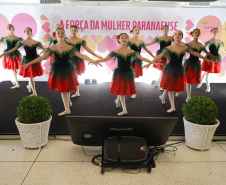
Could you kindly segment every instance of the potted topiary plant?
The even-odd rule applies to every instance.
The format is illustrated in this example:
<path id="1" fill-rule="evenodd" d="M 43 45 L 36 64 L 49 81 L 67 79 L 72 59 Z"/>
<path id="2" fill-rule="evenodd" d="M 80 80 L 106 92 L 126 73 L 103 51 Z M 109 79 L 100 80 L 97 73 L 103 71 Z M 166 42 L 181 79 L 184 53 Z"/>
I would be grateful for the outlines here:
<path id="1" fill-rule="evenodd" d="M 218 111 L 218 109 L 216 105 L 213 100 L 204 96 L 195 96 L 182 105 L 182 111 L 185 117 L 183 118 L 184 122 L 185 138 L 186 145 L 194 149 L 197 149 L 202 151 L 205 150 L 210 149 L 213 136 L 216 130 L 220 123 L 217 119 Z"/>
<path id="2" fill-rule="evenodd" d="M 19 103 L 19 105 L 17 109 L 17 117 L 15 121 L 16 124 L 20 134 L 23 145 L 27 148 L 36 148 L 41 147 L 47 144 L 48 140 L 48 136 L 50 124 L 52 117 L 51 115 L 52 111 L 49 101 L 43 97 L 39 96 L 25 96 Z"/>

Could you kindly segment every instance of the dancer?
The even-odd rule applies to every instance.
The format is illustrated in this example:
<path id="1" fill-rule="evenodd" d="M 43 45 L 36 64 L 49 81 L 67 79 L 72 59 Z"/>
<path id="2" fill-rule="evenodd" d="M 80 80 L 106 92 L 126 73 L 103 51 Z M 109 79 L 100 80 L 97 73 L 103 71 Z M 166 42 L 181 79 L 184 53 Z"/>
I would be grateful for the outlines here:
<path id="1" fill-rule="evenodd" d="M 111 83 L 110 92 L 115 95 L 117 95 L 117 99 L 115 100 L 116 106 L 116 107 L 120 107 L 120 101 L 123 109 L 123 111 L 117 114 L 120 116 L 127 114 L 127 112 L 125 100 L 125 95 L 130 96 L 137 93 L 136 92 L 136 91 L 134 79 L 134 71 L 131 67 L 131 61 L 135 59 L 132 58 L 136 57 L 140 60 L 147 62 L 154 63 L 149 60 L 145 58 L 142 57 L 134 51 L 126 47 L 129 40 L 129 36 L 125 33 L 121 33 L 121 34 L 117 36 L 118 42 L 121 46 L 120 48 L 113 51 L 106 57 L 102 59 L 98 60 L 95 61 L 94 64 L 98 64 L 100 62 L 105 62 L 109 60 L 113 57 L 114 57 L 114 61 L 117 57 L 118 63 L 118 67 L 114 70 L 113 77 L 113 82 Z"/>
<path id="2" fill-rule="evenodd" d="M 127 45 L 133 50 L 137 52 L 140 56 L 141 50 L 142 48 L 148 52 L 154 59 L 155 57 L 150 50 L 147 49 L 143 41 L 139 39 L 140 29 L 139 27 L 133 27 L 133 29 L 129 32 L 134 34 L 132 40 L 131 38 Z M 134 70 L 135 74 L 135 78 L 140 78 L 138 77 L 143 76 L 143 70 L 142 65 L 143 65 L 142 61 L 137 58 L 136 58 L 132 61 L 131 62 L 131 66 Z M 135 98 L 136 96 L 136 94 L 135 94 L 131 96 L 131 98 Z"/>
<path id="3" fill-rule="evenodd" d="M 75 67 L 70 61 L 71 61 L 71 55 L 75 55 L 85 60 L 87 60 L 93 62 L 93 60 L 77 51 L 76 52 L 76 48 L 66 44 L 64 41 L 65 36 L 65 32 L 63 28 L 58 28 L 56 31 L 56 36 L 58 40 L 57 44 L 45 49 L 45 53 L 40 57 L 37 58 L 29 63 L 22 66 L 22 68 L 26 69 L 30 65 L 40 62 L 45 59 L 50 55 L 53 54 L 55 58 L 54 62 L 52 64 L 48 81 L 49 86 L 50 90 L 55 89 L 59 92 L 61 92 L 62 99 L 64 104 L 65 111 L 62 112 L 57 115 L 61 116 L 72 113 L 71 112 L 69 106 L 73 106 L 70 100 L 70 94 L 71 90 L 76 92 L 76 87 L 79 84 L 76 78 L 76 74 Z"/>
<path id="4" fill-rule="evenodd" d="M 210 83 L 208 79 L 209 75 L 209 73 L 220 73 L 221 71 L 221 57 L 219 53 L 219 48 L 224 52 L 226 53 L 226 50 L 224 49 L 224 45 L 222 41 L 218 40 L 217 37 L 219 32 L 218 28 L 213 28 L 211 31 L 213 35 L 213 38 L 206 42 L 205 45 L 205 46 L 209 48 L 210 53 L 214 55 L 215 57 L 219 59 L 219 60 L 212 61 L 211 64 L 209 64 L 204 60 L 202 64 L 202 71 L 206 71 L 205 72 L 202 76 L 200 84 L 196 87 L 199 88 L 202 86 L 202 85 L 204 77 L 206 76 L 206 83 L 207 87 L 206 92 L 210 92 Z M 211 57 L 206 57 L 209 58 Z"/>
<path id="5" fill-rule="evenodd" d="M 193 55 L 200 58 L 205 59 L 208 61 L 206 62 L 211 62 L 210 60 L 204 57 L 198 53 L 193 51 L 181 42 L 181 41 L 183 37 L 183 32 L 179 30 L 177 30 L 174 34 L 174 38 L 175 42 L 171 45 L 165 48 L 160 55 L 159 55 L 151 62 L 154 62 L 160 60 L 163 56 L 168 57 L 169 57 L 169 62 L 165 65 L 160 83 L 160 87 L 165 90 L 163 94 L 159 97 L 164 105 L 165 101 L 165 98 L 168 91 L 169 101 L 170 99 L 171 108 L 166 112 L 170 113 L 176 110 L 175 108 L 174 99 L 174 93 L 172 92 L 178 92 L 183 91 L 185 90 L 186 82 L 186 78 L 184 68 L 182 65 L 182 61 L 186 51 Z M 151 65 L 149 64 L 143 66 L 148 68 Z"/>
<path id="6" fill-rule="evenodd" d="M 163 36 L 159 37 L 156 37 L 152 42 L 148 43 L 146 43 L 146 46 L 152 45 L 153 44 L 158 43 L 160 44 L 160 48 L 161 49 L 157 50 L 156 56 L 157 56 L 162 53 L 163 49 L 164 48 L 171 45 L 173 40 L 172 37 L 173 36 L 168 36 L 169 28 L 169 26 L 168 25 L 164 25 L 161 30 L 163 31 Z M 157 87 L 159 84 L 162 74 L 164 67 L 167 61 L 167 58 L 163 57 L 162 58 L 162 59 L 155 62 L 160 63 L 164 64 L 162 65 L 157 65 L 159 66 L 153 65 L 154 69 L 155 68 L 161 71 L 160 75 L 155 85 Z"/>
<path id="7" fill-rule="evenodd" d="M 14 79 L 12 82 L 14 86 L 11 87 L 11 89 L 19 88 L 20 87 L 18 82 L 17 75 L 21 59 L 21 54 L 18 50 L 14 50 L 16 51 L 14 52 L 9 55 L 5 55 L 3 58 L 3 68 L 6 69 L 11 70 L 13 71 Z M 7 27 L 7 29 L 9 33 L 9 35 L 5 37 L 2 37 L 0 41 L 0 44 L 4 42 L 7 44 L 7 48 L 8 49 L 4 50 L 4 53 L 10 50 L 15 47 L 15 46 L 18 41 L 22 41 L 23 39 L 20 37 L 15 36 L 13 32 L 14 32 L 15 29 L 13 25 L 12 24 L 8 24 Z"/>
<path id="8" fill-rule="evenodd" d="M 32 30 L 29 26 L 25 29 L 25 33 L 27 37 L 28 38 L 23 41 L 21 41 L 17 43 L 17 46 L 10 50 L 4 53 L 3 55 L 9 55 L 17 50 L 18 50 L 22 45 L 24 49 L 26 54 L 20 62 L 21 66 L 28 63 L 38 57 L 39 57 L 37 54 L 37 47 L 44 49 L 44 48 L 40 42 L 36 41 L 31 38 L 32 34 Z M 29 82 L 31 85 L 31 86 L 33 93 L 31 96 L 37 96 L 37 94 L 35 86 L 34 77 L 43 75 L 43 69 L 41 63 L 35 63 L 37 64 L 30 65 L 26 70 L 22 69 L 19 71 L 19 75 L 23 76 L 25 79 L 25 77 L 29 77 Z M 0 55 L 0 59 L 2 56 L 2 55 Z"/>
<path id="9" fill-rule="evenodd" d="M 201 62 L 198 57 L 194 56 L 195 55 L 190 55 L 190 57 L 184 62 L 184 66 L 186 73 L 187 87 L 186 85 L 187 97 L 186 101 L 189 99 L 191 99 L 191 84 L 200 84 L 201 80 Z M 215 60 L 219 60 L 217 58 L 210 53 L 206 51 L 206 50 L 202 43 L 199 42 L 198 39 L 200 35 L 200 29 L 195 28 L 190 34 L 192 35 L 193 39 L 193 41 L 189 42 L 187 45 L 194 51 L 199 53 L 199 54 L 203 51 L 209 56 Z"/>
<path id="10" fill-rule="evenodd" d="M 80 51 L 82 45 L 84 49 L 94 56 L 100 59 L 103 57 L 100 57 L 91 50 L 87 45 L 85 40 L 80 39 L 75 35 L 78 33 L 78 29 L 77 26 L 71 26 L 70 31 L 71 33 L 71 37 L 69 39 L 65 39 L 65 43 L 70 45 L 74 47 L 76 47 L 77 51 L 81 52 Z M 78 75 L 83 75 L 81 74 L 85 72 L 85 64 L 84 60 L 74 55 L 72 59 L 72 63 L 76 66 L 76 71 Z M 80 96 L 79 87 L 78 85 L 77 87 L 77 92 L 73 95 L 70 97 L 75 97 Z"/>

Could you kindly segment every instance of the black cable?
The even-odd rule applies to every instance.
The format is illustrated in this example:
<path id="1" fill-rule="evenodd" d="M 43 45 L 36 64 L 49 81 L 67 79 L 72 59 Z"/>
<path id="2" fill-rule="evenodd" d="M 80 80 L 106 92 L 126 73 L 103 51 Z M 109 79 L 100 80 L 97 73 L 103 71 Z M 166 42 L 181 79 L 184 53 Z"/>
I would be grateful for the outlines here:
<path id="1" fill-rule="evenodd" d="M 95 155 L 92 159 L 91 161 L 93 165 L 101 167 L 100 166 L 102 165 L 94 160 L 100 157 L 102 157 L 102 154 L 97 154 L 99 155 Z"/>

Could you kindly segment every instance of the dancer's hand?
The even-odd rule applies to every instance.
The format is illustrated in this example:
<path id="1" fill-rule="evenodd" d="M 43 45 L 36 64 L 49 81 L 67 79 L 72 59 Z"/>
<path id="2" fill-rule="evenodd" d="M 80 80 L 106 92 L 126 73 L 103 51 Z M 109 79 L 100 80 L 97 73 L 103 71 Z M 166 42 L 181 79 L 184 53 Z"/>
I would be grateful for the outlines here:
<path id="1" fill-rule="evenodd" d="M 26 64 L 22 66 L 21 65 L 20 69 L 24 68 L 24 70 L 28 68 L 29 66 L 29 64 Z"/>
<path id="2" fill-rule="evenodd" d="M 164 66 L 164 64 L 162 63 L 158 63 L 154 62 L 153 64 L 158 66 L 159 65 Z"/>
<path id="3" fill-rule="evenodd" d="M 207 60 L 206 60 L 209 66 L 212 62 L 213 61 L 209 59 Z"/>
<path id="4" fill-rule="evenodd" d="M 148 69 L 149 68 L 151 64 L 147 64 L 143 66 L 143 69 L 146 68 Z"/>

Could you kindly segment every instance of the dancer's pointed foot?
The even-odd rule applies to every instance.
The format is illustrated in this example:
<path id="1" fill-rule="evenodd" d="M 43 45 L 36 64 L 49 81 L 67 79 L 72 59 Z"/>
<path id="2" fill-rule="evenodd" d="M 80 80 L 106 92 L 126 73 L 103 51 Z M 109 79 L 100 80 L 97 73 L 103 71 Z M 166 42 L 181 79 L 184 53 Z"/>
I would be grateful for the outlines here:
<path id="1" fill-rule="evenodd" d="M 34 93 L 29 96 L 37 96 L 37 93 Z"/>
<path id="2" fill-rule="evenodd" d="M 60 113 L 59 112 L 58 116 L 63 116 L 69 114 L 71 114 L 71 111 L 64 111 Z"/>
<path id="3" fill-rule="evenodd" d="M 134 99 L 135 97 L 136 99 L 136 94 L 135 94 L 130 97 Z"/>
<path id="4" fill-rule="evenodd" d="M 69 104 L 70 108 L 72 106 L 72 102 L 70 100 Z"/>
<path id="5" fill-rule="evenodd" d="M 210 92 L 210 87 L 205 90 L 206 92 Z"/>
<path id="6" fill-rule="evenodd" d="M 160 86 L 160 90 L 164 90 L 161 88 Z"/>
<path id="7" fill-rule="evenodd" d="M 16 83 L 14 80 L 11 80 L 12 83 L 15 87 Z"/>
<path id="8" fill-rule="evenodd" d="M 167 110 L 167 113 L 170 113 L 176 111 L 176 109 L 174 108 L 170 108 L 172 109 Z"/>
<path id="9" fill-rule="evenodd" d="M 164 100 L 161 94 L 159 97 L 160 101 L 161 99 L 162 104 L 165 104 L 165 98 Z"/>
<path id="10" fill-rule="evenodd" d="M 75 97 L 80 96 L 80 93 L 76 92 L 75 94 L 70 97 Z"/>
<path id="11" fill-rule="evenodd" d="M 116 107 L 120 107 L 120 102 L 116 99 L 115 101 Z"/>
<path id="12" fill-rule="evenodd" d="M 31 85 L 27 85 L 26 88 L 27 86 L 28 92 L 31 92 L 32 88 L 31 90 Z"/>
<path id="13" fill-rule="evenodd" d="M 192 98 L 188 98 L 187 97 L 186 102 L 191 99 Z"/>
<path id="14" fill-rule="evenodd" d="M 11 88 L 11 89 L 20 88 L 20 85 L 18 84 L 12 87 Z"/>
<path id="15" fill-rule="evenodd" d="M 196 88 L 200 88 L 202 85 L 202 83 L 198 84 Z"/>
<path id="16" fill-rule="evenodd" d="M 180 94 L 180 92 L 176 92 L 175 97 L 178 97 Z"/>
<path id="17" fill-rule="evenodd" d="M 118 112 L 118 116 L 122 116 L 127 114 L 127 111 L 123 111 L 119 113 Z"/>

